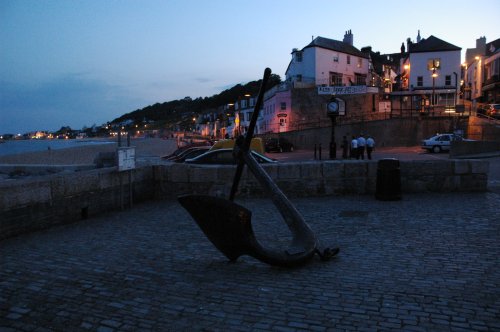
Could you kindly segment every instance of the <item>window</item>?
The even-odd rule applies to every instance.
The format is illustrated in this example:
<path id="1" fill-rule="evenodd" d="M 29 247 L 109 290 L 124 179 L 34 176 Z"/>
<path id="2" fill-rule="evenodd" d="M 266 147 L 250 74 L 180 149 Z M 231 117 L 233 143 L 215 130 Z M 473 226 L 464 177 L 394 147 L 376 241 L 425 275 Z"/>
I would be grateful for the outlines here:
<path id="1" fill-rule="evenodd" d="M 300 74 L 296 76 L 297 78 L 297 80 L 295 81 L 300 82 L 302 81 L 302 75 Z"/>
<path id="2" fill-rule="evenodd" d="M 303 55 L 302 51 L 298 51 L 300 52 L 296 52 L 295 55 L 296 62 L 302 62 L 303 56 Z"/>
<path id="3" fill-rule="evenodd" d="M 361 68 L 362 66 L 362 58 L 358 58 L 357 65 L 358 68 Z"/>
<path id="4" fill-rule="evenodd" d="M 451 75 L 446 75 L 445 78 L 445 85 L 447 86 L 451 85 Z"/>
<path id="5" fill-rule="evenodd" d="M 351 60 L 350 55 L 347 55 L 347 64 L 350 64 L 351 62 Z"/>
<path id="6" fill-rule="evenodd" d="M 333 62 L 334 62 L 338 63 L 339 61 L 339 57 L 338 53 L 335 53 L 333 56 Z"/>
<path id="7" fill-rule="evenodd" d="M 281 107 L 281 110 L 286 110 L 286 102 L 281 102 L 281 106 L 280 104 Z"/>
<path id="8" fill-rule="evenodd" d="M 366 85 L 366 80 L 367 76 L 365 75 L 359 74 L 355 74 L 355 85 Z"/>
<path id="9" fill-rule="evenodd" d="M 417 86 L 421 87 L 422 85 L 423 87 L 423 76 L 418 76 L 417 79 Z"/>
<path id="10" fill-rule="evenodd" d="M 428 59 L 427 64 L 427 69 L 430 70 L 436 69 L 440 69 L 440 60 L 439 58 L 435 58 L 433 59 Z"/>
<path id="11" fill-rule="evenodd" d="M 330 85 L 339 86 L 343 85 L 342 84 L 342 73 L 330 72 Z"/>

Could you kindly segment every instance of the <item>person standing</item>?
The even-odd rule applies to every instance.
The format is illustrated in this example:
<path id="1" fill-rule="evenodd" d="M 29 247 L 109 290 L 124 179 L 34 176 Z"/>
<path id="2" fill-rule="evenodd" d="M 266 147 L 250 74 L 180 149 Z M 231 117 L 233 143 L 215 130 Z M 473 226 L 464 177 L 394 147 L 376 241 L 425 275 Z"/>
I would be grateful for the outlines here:
<path id="1" fill-rule="evenodd" d="M 351 147 L 350 154 L 350 158 L 354 158 L 359 159 L 357 158 L 358 146 L 358 142 L 355 136 L 352 136 Z"/>
<path id="2" fill-rule="evenodd" d="M 346 135 L 344 135 L 342 141 L 342 158 L 347 160 L 348 156 L 349 145 Z"/>
<path id="3" fill-rule="evenodd" d="M 369 135 L 367 139 L 366 140 L 366 145 L 367 157 L 370 161 L 372 158 L 372 152 L 374 148 L 375 142 L 373 138 Z"/>
<path id="4" fill-rule="evenodd" d="M 361 158 L 362 159 L 364 160 L 364 156 L 366 141 L 362 134 L 361 133 L 357 140 L 358 151 L 357 155 L 357 159 Z"/>

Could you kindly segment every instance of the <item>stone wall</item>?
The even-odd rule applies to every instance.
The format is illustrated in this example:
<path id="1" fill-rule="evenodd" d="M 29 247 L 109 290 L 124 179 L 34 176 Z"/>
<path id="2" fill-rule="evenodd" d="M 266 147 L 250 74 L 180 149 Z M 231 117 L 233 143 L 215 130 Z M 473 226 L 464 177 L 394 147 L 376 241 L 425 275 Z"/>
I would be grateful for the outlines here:
<path id="1" fill-rule="evenodd" d="M 455 141 L 451 142 L 450 153 L 450 158 L 471 158 L 475 156 L 500 156 L 500 141 Z"/>
<path id="2" fill-rule="evenodd" d="M 128 173 L 119 173 L 113 168 L 76 172 L 72 174 L 63 174 L 0 182 L 0 240 L 23 233 L 85 219 L 91 216 L 129 206 L 130 192 L 134 202 L 156 199 L 172 199 L 184 194 L 204 194 L 216 196 L 228 197 L 235 172 L 235 166 L 206 165 L 193 165 L 172 163 L 167 164 L 144 166 L 133 171 L 132 183 L 129 187 Z M 309 197 L 345 194 L 374 194 L 379 170 L 377 161 L 313 161 L 305 162 L 268 164 L 263 167 L 286 195 L 290 197 Z M 420 192 L 486 191 L 489 162 L 484 160 L 438 160 L 401 162 L 400 170 L 393 175 L 401 178 L 401 194 Z M 267 194 L 246 167 L 239 185 L 238 197 L 260 197 Z"/>
<path id="3" fill-rule="evenodd" d="M 375 194 L 378 169 L 378 161 L 354 161 L 320 161 L 285 163 L 262 165 L 266 171 L 288 197 L 305 197 L 342 194 Z M 429 161 L 402 161 L 399 169 L 402 193 L 431 192 L 478 191 L 487 191 L 487 176 L 489 165 L 488 161 L 482 160 L 433 160 Z M 153 166 L 155 182 L 160 184 L 158 197 L 166 198 L 174 198 L 179 195 L 194 193 L 228 197 L 230 190 L 235 170 L 234 166 L 189 165 L 183 164 Z M 260 196 L 264 194 L 261 186 L 246 167 L 239 185 L 239 195 L 247 197 Z"/>
<path id="4" fill-rule="evenodd" d="M 135 202 L 154 198 L 154 187 L 152 183 L 152 173 L 151 166 L 134 171 L 132 179 L 132 190 L 130 191 L 128 173 L 118 173 L 115 168 L 68 173 L 38 177 L 34 176 L 21 179 L 0 182 L 0 240 L 23 233 L 80 220 L 109 211 L 116 210 L 129 205 L 131 192 Z"/>
<path id="5" fill-rule="evenodd" d="M 421 140 L 428 138 L 438 133 L 443 133 L 452 132 L 456 129 L 460 129 L 466 134 L 468 126 L 468 117 L 430 118 L 404 118 L 381 120 L 358 123 L 344 123 L 340 116 L 335 129 L 335 135 L 338 149 L 344 135 L 350 138 L 354 135 L 356 136 L 362 133 L 374 137 L 377 146 L 381 147 L 388 146 L 411 146 L 420 145 Z M 287 138 L 295 145 L 297 149 L 313 149 L 315 144 L 321 144 L 325 152 L 329 145 L 331 134 L 331 124 L 330 127 L 313 128 L 282 133 L 280 135 Z"/>
<path id="6" fill-rule="evenodd" d="M 302 130 L 307 128 L 330 127 L 331 120 L 327 115 L 326 105 L 331 99 L 331 95 L 318 95 L 318 89 L 315 87 L 304 89 L 293 89 L 291 95 L 291 100 L 293 111 L 290 118 L 288 119 L 291 130 Z M 384 112 L 378 112 L 379 106 L 379 94 L 357 94 L 337 96 L 345 101 L 346 115 L 342 117 L 342 120 L 349 123 L 370 121 L 386 119 L 389 115 Z"/>

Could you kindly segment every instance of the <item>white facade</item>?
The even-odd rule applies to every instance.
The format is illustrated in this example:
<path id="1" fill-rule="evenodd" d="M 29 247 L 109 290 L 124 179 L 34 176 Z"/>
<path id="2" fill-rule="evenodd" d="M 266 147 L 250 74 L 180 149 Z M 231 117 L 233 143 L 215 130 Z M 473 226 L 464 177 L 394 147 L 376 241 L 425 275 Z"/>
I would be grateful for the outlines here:
<path id="1" fill-rule="evenodd" d="M 333 84 L 330 79 L 330 73 L 333 72 L 342 74 L 342 85 L 348 86 L 351 85 L 366 85 L 367 83 L 366 79 L 368 72 L 369 59 L 334 51 L 320 48 L 315 48 L 315 55 L 316 67 L 315 69 L 316 85 L 340 85 L 338 84 Z M 357 82 L 356 75 L 364 75 L 364 82 Z"/>
<path id="2" fill-rule="evenodd" d="M 293 82 L 294 87 L 320 85 L 339 85 L 343 86 L 358 85 L 368 85 L 369 61 L 369 57 L 351 45 L 353 35 L 349 33 L 344 38 L 343 42 L 321 37 L 317 37 L 308 45 L 301 50 L 295 49 L 292 52 L 292 59 L 286 72 L 286 81 Z"/>
<path id="3" fill-rule="evenodd" d="M 465 64 L 466 68 L 465 84 L 467 88 L 467 98 L 471 100 L 476 100 L 482 97 L 483 70 L 483 57 L 477 56 L 477 59 L 474 59 L 471 63 Z"/>
<path id="4" fill-rule="evenodd" d="M 291 90 L 286 91 L 279 91 L 275 93 L 269 98 L 264 101 L 264 105 L 260 114 L 262 119 L 259 123 L 260 133 L 276 133 L 285 132 L 291 130 L 290 126 L 291 110 Z"/>
<path id="5" fill-rule="evenodd" d="M 403 90 L 407 90 L 415 96 L 415 101 L 422 106 L 437 106 L 444 107 L 445 111 L 452 110 L 457 102 L 457 98 L 460 87 L 461 65 L 460 61 L 461 57 L 461 48 L 453 45 L 433 36 L 431 36 L 414 44 L 410 42 L 408 47 L 409 51 L 405 57 L 401 59 L 402 77 L 402 86 Z"/>
<path id="6" fill-rule="evenodd" d="M 410 76 L 409 81 L 410 85 L 415 91 L 421 87 L 431 87 L 433 86 L 441 88 L 451 88 L 458 89 L 460 82 L 460 51 L 444 51 L 440 52 L 410 53 Z M 439 61 L 439 68 L 436 69 L 436 77 L 433 77 L 433 70 L 428 67 L 428 63 L 432 63 L 432 60 Z"/>

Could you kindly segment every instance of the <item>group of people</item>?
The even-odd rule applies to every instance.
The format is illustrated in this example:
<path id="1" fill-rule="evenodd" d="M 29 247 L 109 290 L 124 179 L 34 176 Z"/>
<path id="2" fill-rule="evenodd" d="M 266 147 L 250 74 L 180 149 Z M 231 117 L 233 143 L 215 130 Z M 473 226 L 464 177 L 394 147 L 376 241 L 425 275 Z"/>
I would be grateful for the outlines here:
<path id="1" fill-rule="evenodd" d="M 372 152 L 375 146 L 375 142 L 373 138 L 368 135 L 366 139 L 362 133 L 357 137 L 353 135 L 350 144 L 347 139 L 347 136 L 343 135 L 342 147 L 343 153 L 342 157 L 345 159 L 360 159 L 365 160 L 365 152 L 366 150 L 367 159 L 370 160 L 372 159 Z"/>

